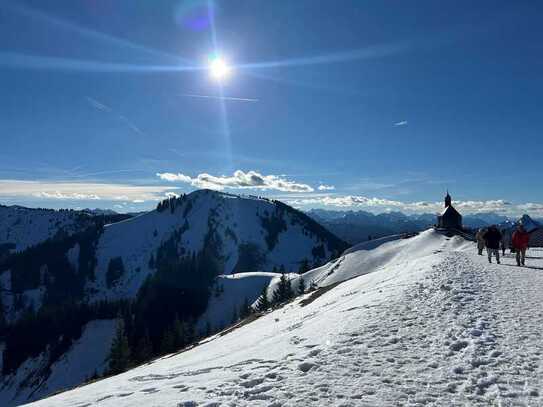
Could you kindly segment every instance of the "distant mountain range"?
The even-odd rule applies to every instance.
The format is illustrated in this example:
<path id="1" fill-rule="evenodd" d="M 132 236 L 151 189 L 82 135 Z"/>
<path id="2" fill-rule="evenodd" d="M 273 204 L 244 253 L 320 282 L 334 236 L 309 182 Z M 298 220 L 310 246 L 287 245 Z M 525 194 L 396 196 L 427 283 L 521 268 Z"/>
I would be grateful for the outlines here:
<path id="1" fill-rule="evenodd" d="M 418 214 L 408 215 L 401 212 L 393 212 L 374 214 L 365 211 L 312 209 L 306 213 L 338 236 L 351 244 L 356 244 L 367 240 L 399 233 L 405 233 L 422 231 L 436 224 L 436 214 Z M 490 212 L 463 216 L 463 223 L 465 227 L 476 229 L 494 224 L 505 224 L 517 221 L 506 216 Z"/>

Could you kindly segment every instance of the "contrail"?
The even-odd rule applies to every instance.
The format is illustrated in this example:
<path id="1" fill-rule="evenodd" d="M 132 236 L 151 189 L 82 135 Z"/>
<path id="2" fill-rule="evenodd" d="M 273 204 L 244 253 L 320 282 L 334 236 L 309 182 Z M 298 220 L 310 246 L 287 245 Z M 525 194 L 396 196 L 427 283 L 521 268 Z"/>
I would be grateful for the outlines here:
<path id="1" fill-rule="evenodd" d="M 223 96 L 209 95 L 187 94 L 181 94 L 180 96 L 184 97 L 201 98 L 207 99 L 226 100 L 234 101 L 251 102 L 258 102 L 259 100 L 260 99 L 248 98 L 243 98 L 233 97 Z"/>
<path id="2" fill-rule="evenodd" d="M 88 96 L 86 98 L 87 100 L 90 104 L 92 106 L 99 110 L 105 111 L 109 113 L 111 113 L 113 112 L 111 108 L 98 101 L 95 99 Z"/>
<path id="3" fill-rule="evenodd" d="M 86 99 L 91 106 L 96 109 L 107 113 L 117 117 L 117 119 L 121 121 L 126 125 L 133 131 L 143 136 L 147 135 L 129 119 L 127 117 L 117 113 L 111 108 L 103 103 L 87 95 Z"/>

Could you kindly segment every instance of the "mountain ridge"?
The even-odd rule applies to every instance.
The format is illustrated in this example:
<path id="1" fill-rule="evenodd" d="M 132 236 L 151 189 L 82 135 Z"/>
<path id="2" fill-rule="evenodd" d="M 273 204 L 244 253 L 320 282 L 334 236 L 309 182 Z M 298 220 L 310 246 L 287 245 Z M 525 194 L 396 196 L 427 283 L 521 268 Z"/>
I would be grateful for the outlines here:
<path id="1" fill-rule="evenodd" d="M 160 202 L 155 210 L 114 223 L 96 222 L 90 216 L 89 227 L 61 236 L 54 235 L 38 243 L 12 253 L 0 262 L 1 303 L 3 374 L 0 384 L 0 399 L 7 403 L 20 402 L 46 395 L 63 387 L 59 366 L 66 360 L 74 360 L 70 352 L 80 338 L 97 329 L 111 342 L 115 332 L 103 333 L 104 325 L 98 328 L 94 321 L 116 319 L 121 314 L 129 344 L 134 352 L 139 352 L 142 339 L 150 342 L 152 354 L 160 354 L 165 347 L 164 338 L 178 320 L 186 328 L 202 330 L 213 321 L 212 331 L 220 330 L 231 322 L 231 309 L 205 321 L 200 318 L 207 308 L 213 292 L 222 292 L 218 275 L 257 271 L 271 272 L 271 277 L 261 281 L 257 285 L 268 284 L 273 277 L 321 265 L 338 256 L 348 245 L 305 214 L 280 202 L 254 196 L 242 196 L 207 190 L 201 190 Z M 104 374 L 108 366 L 103 361 L 108 355 L 95 355 L 94 372 L 88 369 L 84 375 Z M 221 303 L 213 302 L 215 309 L 221 309 Z M 66 379 L 65 385 L 74 385 L 73 380 Z M 43 332 L 39 335 L 31 335 L 32 331 Z M 237 298 L 237 305 L 245 298 Z"/>

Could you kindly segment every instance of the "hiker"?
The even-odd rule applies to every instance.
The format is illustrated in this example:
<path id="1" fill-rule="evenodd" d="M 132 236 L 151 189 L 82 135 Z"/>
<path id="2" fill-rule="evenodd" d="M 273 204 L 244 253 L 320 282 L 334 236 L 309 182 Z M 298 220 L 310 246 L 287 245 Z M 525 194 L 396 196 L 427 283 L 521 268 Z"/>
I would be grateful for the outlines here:
<path id="1" fill-rule="evenodd" d="M 488 259 L 489 263 L 492 263 L 492 253 L 496 258 L 497 263 L 500 264 L 499 249 L 502 236 L 500 232 L 494 224 L 493 226 L 489 227 L 484 236 L 485 244 L 487 251 Z"/>
<path id="2" fill-rule="evenodd" d="M 513 233 L 512 240 L 513 247 L 515 248 L 516 254 L 516 258 L 517 266 L 525 266 L 525 254 L 529 244 L 530 237 L 529 233 L 525 230 L 523 225 L 519 224 L 516 231 Z"/>
<path id="3" fill-rule="evenodd" d="M 501 233 L 502 234 L 502 238 L 500 244 L 501 244 L 502 254 L 504 256 L 505 256 L 506 248 L 507 250 L 510 246 L 510 234 L 509 234 L 507 229 L 503 229 Z"/>
<path id="4" fill-rule="evenodd" d="M 483 249 L 485 248 L 485 244 L 484 235 L 486 231 L 484 228 L 480 228 L 476 234 L 477 246 L 478 250 L 478 254 L 481 255 L 483 254 Z"/>

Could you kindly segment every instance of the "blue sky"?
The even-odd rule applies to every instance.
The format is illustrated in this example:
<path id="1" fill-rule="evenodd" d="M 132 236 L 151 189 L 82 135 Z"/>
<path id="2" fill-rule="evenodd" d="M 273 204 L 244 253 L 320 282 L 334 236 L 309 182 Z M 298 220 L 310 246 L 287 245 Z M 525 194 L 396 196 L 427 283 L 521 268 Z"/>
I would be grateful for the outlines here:
<path id="1" fill-rule="evenodd" d="M 0 203 L 53 207 L 110 207 L 121 211 L 151 208 L 164 194 L 186 192 L 203 187 L 278 197 L 297 206 L 382 210 L 435 211 L 447 187 L 466 212 L 487 211 L 543 213 L 541 181 L 543 147 L 540 99 L 543 94 L 543 30 L 539 20 L 543 7 L 539 2 L 481 1 L 438 2 L 434 1 L 240 1 L 41 1 L 5 1 L 0 4 L 0 87 L 2 91 L 0 169 Z M 210 77 L 208 66 L 211 54 L 220 55 L 230 66 L 230 75 L 220 82 Z"/>

